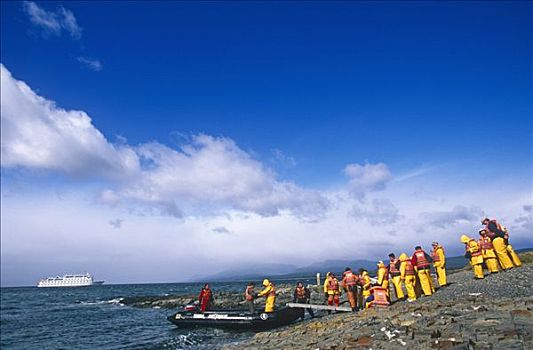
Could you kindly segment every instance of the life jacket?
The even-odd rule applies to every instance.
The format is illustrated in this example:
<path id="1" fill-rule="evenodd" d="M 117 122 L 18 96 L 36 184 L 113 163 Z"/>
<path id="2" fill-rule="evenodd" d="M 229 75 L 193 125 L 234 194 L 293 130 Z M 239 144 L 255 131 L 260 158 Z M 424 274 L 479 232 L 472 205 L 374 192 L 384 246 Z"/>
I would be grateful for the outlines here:
<path id="1" fill-rule="evenodd" d="M 328 290 L 331 290 L 338 291 L 339 287 L 339 283 L 337 279 L 335 278 L 330 278 L 327 285 Z"/>
<path id="2" fill-rule="evenodd" d="M 424 269 L 429 267 L 429 262 L 426 258 L 426 253 L 422 250 L 417 250 L 416 252 L 415 250 L 414 256 L 416 259 L 416 266 L 420 269 Z"/>
<path id="3" fill-rule="evenodd" d="M 304 288 L 303 285 L 300 289 L 300 287 L 296 287 L 296 295 L 298 299 L 307 299 L 306 294 L 305 286 Z"/>
<path id="4" fill-rule="evenodd" d="M 493 250 L 494 248 L 491 240 L 487 237 L 481 237 L 479 241 L 479 245 L 482 250 Z"/>
<path id="5" fill-rule="evenodd" d="M 245 300 L 250 301 L 252 301 L 254 299 L 253 292 L 254 287 L 250 286 L 248 287 L 247 287 L 244 294 L 245 296 Z"/>
<path id="6" fill-rule="evenodd" d="M 405 275 L 408 276 L 413 276 L 415 275 L 415 271 L 412 262 L 409 260 L 405 260 L 404 262 L 406 263 L 405 268 Z"/>
<path id="7" fill-rule="evenodd" d="M 268 297 L 275 297 L 276 295 L 275 288 L 273 284 L 271 282 L 270 287 L 271 285 L 271 290 L 267 296 Z"/>
<path id="8" fill-rule="evenodd" d="M 210 300 L 211 298 L 212 293 L 210 289 L 202 289 L 201 293 L 200 294 L 200 300 Z"/>
<path id="9" fill-rule="evenodd" d="M 343 276 L 343 280 L 346 286 L 353 286 L 357 284 L 358 278 L 351 270 L 344 272 Z"/>
<path id="10" fill-rule="evenodd" d="M 438 253 L 436 252 L 440 249 L 444 250 L 443 249 L 441 246 L 437 246 L 432 252 L 432 256 L 433 262 L 440 262 L 440 257 Z"/>
<path id="11" fill-rule="evenodd" d="M 479 247 L 478 245 L 478 250 L 475 252 L 469 254 L 471 255 L 469 256 L 474 257 L 482 255 L 482 251 Z M 474 242 L 475 243 L 477 242 L 473 239 L 472 239 L 468 242 L 467 251 L 470 251 L 468 250 L 470 247 L 470 243 Z"/>
<path id="12" fill-rule="evenodd" d="M 397 265 L 399 261 L 398 259 L 395 259 L 391 262 L 390 262 L 388 266 L 389 272 L 390 273 L 392 277 L 398 276 L 400 275 L 400 271 L 397 266 Z"/>
<path id="13" fill-rule="evenodd" d="M 367 272 L 363 272 L 363 273 L 359 275 L 359 279 L 361 284 L 365 290 L 370 288 L 371 287 L 370 282 L 371 284 L 370 278 Z"/>

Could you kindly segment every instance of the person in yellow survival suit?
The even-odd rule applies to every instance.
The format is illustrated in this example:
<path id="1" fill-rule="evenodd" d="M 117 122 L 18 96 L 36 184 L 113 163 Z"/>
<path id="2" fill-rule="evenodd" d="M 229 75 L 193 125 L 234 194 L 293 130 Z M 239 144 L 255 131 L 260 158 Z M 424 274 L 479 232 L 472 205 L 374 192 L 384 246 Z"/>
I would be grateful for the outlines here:
<path id="1" fill-rule="evenodd" d="M 521 267 L 522 263 L 518 255 L 514 250 L 512 246 L 509 242 L 509 233 L 507 229 L 507 228 L 500 224 L 498 224 L 501 229 L 504 233 L 504 243 L 506 244 L 506 248 L 507 252 L 513 263 L 516 267 Z"/>
<path id="2" fill-rule="evenodd" d="M 460 241 L 465 244 L 465 249 L 466 251 L 465 256 L 469 258 L 476 279 L 483 279 L 484 277 L 483 269 L 482 265 L 483 263 L 483 259 L 482 252 L 477 242 L 466 235 L 461 235 Z"/>
<path id="3" fill-rule="evenodd" d="M 400 271 L 401 275 L 400 276 L 402 281 L 404 281 L 408 296 L 408 301 L 411 302 L 416 301 L 417 297 L 415 289 L 416 279 L 415 270 L 410 258 L 404 253 L 402 253 L 399 258 L 400 262 Z"/>
<path id="4" fill-rule="evenodd" d="M 269 312 L 273 312 L 274 310 L 276 297 L 275 286 L 268 279 L 264 279 L 263 284 L 264 289 L 255 296 L 260 297 L 265 296 L 266 298 L 265 308 L 264 311 L 268 313 Z"/>
<path id="5" fill-rule="evenodd" d="M 340 303 L 339 297 L 341 293 L 341 286 L 338 280 L 334 274 L 329 271 L 326 276 L 326 279 L 324 283 L 324 292 L 327 299 L 327 303 L 331 306 L 336 305 L 334 306 L 339 306 L 339 301 Z"/>
<path id="6" fill-rule="evenodd" d="M 482 222 L 482 224 L 487 226 L 485 227 L 487 236 L 492 240 L 492 243 L 500 264 L 503 270 L 507 270 L 512 269 L 514 265 L 508 254 L 507 247 L 505 240 L 505 233 L 502 229 L 500 224 L 495 220 L 490 220 L 489 218 L 485 218 Z"/>
<path id="7" fill-rule="evenodd" d="M 499 272 L 499 263 L 491 240 L 486 234 L 487 230 L 482 228 L 479 232 L 480 238 L 478 242 L 479 246 L 481 250 L 484 261 L 487 268 L 491 274 Z"/>
<path id="8" fill-rule="evenodd" d="M 368 274 L 367 270 L 366 270 L 362 268 L 360 269 L 359 270 L 359 282 L 362 287 L 362 293 L 363 303 L 366 305 L 363 307 L 367 307 L 366 302 L 367 298 L 371 295 L 371 291 L 372 285 L 369 274 Z"/>
<path id="9" fill-rule="evenodd" d="M 399 259 L 396 258 L 394 253 L 390 253 L 389 256 L 390 261 L 388 266 L 388 270 L 394 286 L 395 294 L 397 300 L 401 300 L 405 298 L 405 295 L 402 288 L 402 283 L 400 275 L 400 271 L 399 269 L 400 263 Z"/>
<path id="10" fill-rule="evenodd" d="M 430 266 L 431 258 L 420 246 L 416 246 L 415 251 L 411 257 L 411 261 L 417 272 L 421 287 L 423 292 L 425 296 L 430 296 L 434 293 L 433 286 L 431 279 L 432 279 L 430 273 Z"/>
<path id="11" fill-rule="evenodd" d="M 445 255 L 443 247 L 438 244 L 438 242 L 433 242 L 432 247 L 433 247 L 432 254 L 433 263 L 437 276 L 438 281 L 441 288 L 447 285 L 447 280 L 445 266 Z"/>
<path id="12" fill-rule="evenodd" d="M 387 268 L 383 261 L 380 260 L 377 264 L 378 269 L 377 274 L 378 285 L 385 289 L 387 294 L 388 298 L 390 298 L 389 285 L 389 273 Z"/>

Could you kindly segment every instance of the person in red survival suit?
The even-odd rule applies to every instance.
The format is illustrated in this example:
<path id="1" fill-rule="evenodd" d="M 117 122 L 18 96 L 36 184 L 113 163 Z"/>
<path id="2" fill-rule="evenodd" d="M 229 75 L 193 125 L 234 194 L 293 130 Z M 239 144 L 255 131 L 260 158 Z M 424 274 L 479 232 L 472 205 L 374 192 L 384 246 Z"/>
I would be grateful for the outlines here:
<path id="1" fill-rule="evenodd" d="M 200 310 L 201 312 L 205 312 L 210 306 L 214 299 L 213 294 L 207 282 L 202 289 L 200 293 L 198 298 L 200 306 Z"/>

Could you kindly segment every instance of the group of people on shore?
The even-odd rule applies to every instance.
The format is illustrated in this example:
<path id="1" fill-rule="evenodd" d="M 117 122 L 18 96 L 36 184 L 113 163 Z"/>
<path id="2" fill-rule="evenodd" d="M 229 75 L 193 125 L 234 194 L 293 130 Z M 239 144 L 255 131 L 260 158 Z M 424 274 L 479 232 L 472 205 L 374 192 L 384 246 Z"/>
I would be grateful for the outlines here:
<path id="1" fill-rule="evenodd" d="M 431 296 L 435 291 L 435 284 L 430 273 L 431 264 L 433 264 L 439 287 L 447 287 L 446 266 L 446 259 L 444 249 L 438 242 L 433 242 L 431 254 L 426 253 L 421 246 L 416 246 L 414 252 L 410 257 L 405 253 L 401 253 L 397 259 L 395 253 L 390 253 L 388 266 L 382 261 L 377 262 L 377 277 L 372 279 L 366 269 L 359 269 L 357 274 L 347 267 L 340 280 L 331 272 L 327 273 L 323 286 L 325 303 L 330 306 L 339 306 L 341 293 L 345 292 L 351 309 L 355 311 L 374 306 L 387 306 L 391 301 L 389 285 L 392 284 L 395 295 L 397 301 L 405 300 L 412 302 L 423 296 Z M 493 219 L 486 218 L 482 220 L 483 228 L 479 230 L 480 240 L 473 239 L 463 234 L 460 239 L 465 245 L 466 252 L 465 257 L 469 258 L 476 279 L 484 279 L 483 264 L 487 267 L 489 273 L 497 273 L 501 269 L 505 271 L 517 266 L 521 266 L 521 262 L 518 256 L 509 243 L 509 234 L 506 228 Z M 276 288 L 270 280 L 266 279 L 262 282 L 263 289 L 259 292 L 255 292 L 253 282 L 248 283 L 243 296 L 251 313 L 255 312 L 254 299 L 261 297 L 266 297 L 264 312 L 274 312 L 276 297 Z M 309 304 L 311 299 L 311 292 L 309 288 L 304 286 L 303 281 L 298 281 L 294 290 L 293 303 Z M 199 296 L 200 311 L 204 312 L 212 301 L 213 295 L 206 283 Z M 308 308 L 309 315 L 314 316 L 313 310 Z"/>
<path id="2" fill-rule="evenodd" d="M 497 273 L 501 270 L 506 271 L 522 265 L 519 257 L 509 242 L 509 234 L 508 230 L 494 219 L 484 218 L 481 223 L 485 226 L 479 230 L 480 237 L 477 241 L 466 235 L 462 235 L 460 239 L 465 245 L 465 255 L 469 260 L 473 270 L 476 279 L 482 279 L 485 277 L 482 265 L 486 266 L 490 274 Z"/>
<path id="3" fill-rule="evenodd" d="M 324 286 L 324 292 L 326 296 L 328 305 L 338 306 L 342 292 L 346 292 L 348 302 L 353 311 L 378 305 L 385 306 L 390 304 L 391 300 L 389 287 L 391 282 L 397 300 L 405 300 L 404 286 L 407 293 L 408 301 L 414 301 L 421 295 L 431 296 L 435 291 L 433 280 L 430 274 L 430 267 L 432 262 L 437 273 L 439 284 L 442 288 L 446 284 L 445 257 L 443 248 L 437 242 L 433 242 L 433 249 L 430 255 L 423 250 L 421 246 L 416 246 L 414 252 L 410 257 L 405 253 L 400 254 L 398 259 L 394 253 L 390 253 L 388 266 L 382 261 L 377 262 L 377 279 L 372 279 L 366 269 L 359 269 L 358 274 L 354 273 L 348 266 L 345 270 L 341 282 L 331 271 L 327 274 Z"/>

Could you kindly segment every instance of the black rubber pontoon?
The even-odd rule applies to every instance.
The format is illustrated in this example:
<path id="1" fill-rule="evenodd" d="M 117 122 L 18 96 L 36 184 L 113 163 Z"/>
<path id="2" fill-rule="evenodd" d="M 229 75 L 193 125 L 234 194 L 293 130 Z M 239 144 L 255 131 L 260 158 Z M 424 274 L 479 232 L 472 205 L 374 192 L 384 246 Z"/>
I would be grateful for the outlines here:
<path id="1" fill-rule="evenodd" d="M 295 321 L 303 315 L 303 309 L 291 308 L 285 307 L 270 313 L 258 313 L 252 314 L 247 311 L 241 310 L 227 310 L 207 311 L 203 313 L 196 311 L 190 311 L 184 310 L 166 318 L 171 322 L 180 328 L 201 327 L 209 327 L 230 329 L 237 330 L 246 330 L 257 331 L 270 329 L 290 324 Z"/>

